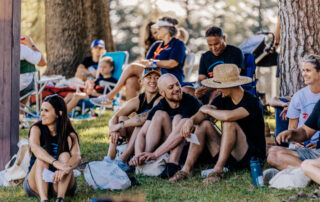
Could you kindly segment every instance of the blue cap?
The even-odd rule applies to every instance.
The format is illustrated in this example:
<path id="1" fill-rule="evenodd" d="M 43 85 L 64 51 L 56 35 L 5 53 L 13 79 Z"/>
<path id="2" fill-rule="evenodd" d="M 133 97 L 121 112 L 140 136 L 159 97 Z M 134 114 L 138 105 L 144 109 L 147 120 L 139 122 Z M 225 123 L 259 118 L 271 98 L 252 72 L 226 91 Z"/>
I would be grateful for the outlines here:
<path id="1" fill-rule="evenodd" d="M 105 48 L 105 44 L 103 40 L 99 39 L 94 40 L 91 44 L 91 48 L 96 47 L 98 47 Z"/>

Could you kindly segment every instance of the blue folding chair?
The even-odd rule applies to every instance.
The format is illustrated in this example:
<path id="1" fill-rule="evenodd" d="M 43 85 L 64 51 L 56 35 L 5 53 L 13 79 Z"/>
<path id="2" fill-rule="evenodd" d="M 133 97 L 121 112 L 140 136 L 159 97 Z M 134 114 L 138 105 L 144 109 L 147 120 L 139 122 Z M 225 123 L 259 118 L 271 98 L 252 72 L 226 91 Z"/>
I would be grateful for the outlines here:
<path id="1" fill-rule="evenodd" d="M 99 60 L 96 77 L 97 79 L 99 75 L 100 63 L 101 59 L 105 57 L 110 57 L 113 59 L 114 63 L 114 70 L 112 75 L 115 79 L 119 80 L 122 73 L 123 68 L 128 64 L 129 57 L 129 53 L 126 51 L 119 51 L 117 52 L 108 52 L 101 56 Z M 86 111 L 86 109 L 91 109 L 97 107 L 88 100 L 90 99 L 86 99 L 84 100 L 79 101 L 78 106 L 80 106 L 82 110 L 81 109 L 81 114 L 84 115 Z M 121 96 L 121 92 L 117 94 L 116 98 L 113 102 L 111 107 L 115 112 L 120 106 Z M 105 95 L 107 91 L 110 91 L 115 85 L 114 83 L 106 82 L 100 82 L 100 84 L 104 87 L 104 91 L 103 94 Z M 105 108 L 100 107 L 99 115 L 100 117 L 101 111 Z"/>

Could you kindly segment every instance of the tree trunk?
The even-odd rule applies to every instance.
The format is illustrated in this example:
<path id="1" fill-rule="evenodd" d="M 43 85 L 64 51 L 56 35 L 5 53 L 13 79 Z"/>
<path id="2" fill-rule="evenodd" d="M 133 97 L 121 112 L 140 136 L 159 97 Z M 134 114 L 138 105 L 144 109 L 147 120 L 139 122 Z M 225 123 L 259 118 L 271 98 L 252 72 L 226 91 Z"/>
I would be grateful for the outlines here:
<path id="1" fill-rule="evenodd" d="M 70 77 L 74 76 L 77 67 L 83 58 L 90 55 L 90 44 L 95 38 L 103 39 L 106 43 L 106 47 L 107 51 L 113 51 L 115 50 L 112 37 L 111 30 L 108 1 L 102 0 L 84 0 L 86 1 L 72 0 L 65 1 L 59 0 L 55 1 L 47 0 L 45 2 L 46 24 L 46 46 L 48 65 L 46 74 L 61 74 Z"/>
<path id="2" fill-rule="evenodd" d="M 280 0 L 281 41 L 280 61 L 280 71 L 281 75 L 280 82 L 280 96 L 287 95 L 292 96 L 296 91 L 302 88 L 304 84 L 299 67 L 304 56 L 311 54 L 320 54 L 320 0 Z"/>

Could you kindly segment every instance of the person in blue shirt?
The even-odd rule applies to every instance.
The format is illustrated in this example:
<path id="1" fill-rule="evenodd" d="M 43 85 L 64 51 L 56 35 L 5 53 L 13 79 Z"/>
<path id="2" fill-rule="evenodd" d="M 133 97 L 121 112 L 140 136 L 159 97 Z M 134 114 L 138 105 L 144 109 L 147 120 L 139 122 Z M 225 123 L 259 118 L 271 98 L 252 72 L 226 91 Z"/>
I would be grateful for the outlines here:
<path id="1" fill-rule="evenodd" d="M 151 47 L 148 52 L 146 58 L 148 60 L 143 60 L 130 64 L 123 72 L 115 88 L 106 95 L 101 97 L 101 102 L 106 103 L 110 102 L 125 85 L 126 87 L 126 99 L 128 100 L 136 96 L 140 88 L 139 82 L 142 72 L 144 68 L 150 66 L 155 65 L 161 69 L 161 74 L 170 73 L 177 77 L 178 81 L 182 82 L 184 78 L 183 71 L 182 67 L 185 59 L 186 51 L 185 44 L 180 40 L 175 38 L 177 33 L 177 29 L 175 26 L 179 23 L 176 19 L 169 17 L 162 17 L 157 23 L 152 26 L 152 28 L 157 30 L 157 34 L 156 38 L 161 41 L 156 41 Z"/>

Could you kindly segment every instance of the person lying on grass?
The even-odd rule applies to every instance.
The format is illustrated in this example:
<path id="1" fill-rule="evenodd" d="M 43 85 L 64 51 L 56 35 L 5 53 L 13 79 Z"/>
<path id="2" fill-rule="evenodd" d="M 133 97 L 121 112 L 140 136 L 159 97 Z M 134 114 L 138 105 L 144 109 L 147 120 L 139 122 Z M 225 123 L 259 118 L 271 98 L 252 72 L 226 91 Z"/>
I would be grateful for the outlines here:
<path id="1" fill-rule="evenodd" d="M 92 78 L 87 80 L 86 83 L 85 88 L 85 92 L 83 92 L 69 93 L 64 99 L 67 105 L 67 111 L 69 112 L 75 107 L 78 105 L 79 101 L 100 96 L 103 94 L 104 88 L 103 82 L 108 82 L 115 85 L 117 83 L 117 79 L 111 76 L 114 70 L 114 63 L 112 58 L 110 57 L 105 57 L 101 59 L 99 71 L 100 71 L 99 78 L 93 80 Z M 113 88 L 112 86 L 109 88 Z M 107 92 L 109 92 L 108 89 Z"/>
<path id="2" fill-rule="evenodd" d="M 186 120 L 197 112 L 201 106 L 201 104 L 199 100 L 193 96 L 182 92 L 182 89 L 178 80 L 174 75 L 168 73 L 161 76 L 158 81 L 159 92 L 164 98 L 151 110 L 145 123 L 139 133 L 135 145 L 135 157 L 128 163 L 133 166 L 137 166 L 142 164 L 147 161 L 156 159 L 165 153 L 170 151 L 169 161 L 166 165 L 165 170 L 161 173 L 159 177 L 164 178 L 169 178 L 180 169 L 179 162 L 181 152 L 185 144 L 184 140 L 176 142 L 175 146 L 168 149 L 172 143 L 171 140 L 180 135 L 180 131 L 183 124 Z"/>
<path id="3" fill-rule="evenodd" d="M 213 71 L 213 78 L 207 79 L 202 81 L 202 85 L 211 88 L 215 88 L 220 94 L 215 98 L 211 104 L 202 106 L 198 112 L 184 123 L 181 132 L 181 138 L 185 137 L 189 137 L 195 126 L 195 133 L 200 143 L 199 145 L 192 143 L 189 148 L 186 162 L 182 170 L 176 173 L 170 180 L 170 182 L 176 182 L 191 176 L 191 172 L 192 168 L 206 146 L 214 160 L 217 160 L 212 172 L 207 177 L 203 182 L 207 184 L 217 182 L 223 178 L 223 168 L 226 166 L 230 168 L 248 168 L 250 165 L 250 158 L 255 157 L 265 159 L 266 153 L 266 144 L 264 134 L 264 128 L 263 109 L 262 104 L 259 99 L 242 89 L 241 85 L 252 82 L 249 77 L 243 77 L 239 75 L 239 70 L 237 66 L 233 64 L 220 64 L 215 67 Z M 212 120 L 217 120 L 222 121 L 222 136 L 214 126 Z"/>
<path id="4" fill-rule="evenodd" d="M 157 83 L 158 79 L 161 75 L 159 68 L 148 67 L 144 69 L 142 77 L 142 86 L 144 89 L 144 93 L 139 94 L 137 97 L 131 99 L 118 111 L 112 117 L 109 122 L 109 136 L 111 139 L 109 146 L 108 157 L 104 159 L 108 162 L 112 162 L 116 155 L 116 149 L 119 139 L 125 139 L 129 140 L 128 144 L 121 156 L 116 158 L 114 162 L 122 169 L 127 172 L 130 168 L 126 162 L 128 161 L 131 154 L 133 153 L 136 137 L 142 126 L 146 120 L 150 110 L 154 105 L 158 104 L 159 100 L 162 98 L 159 93 Z M 136 116 L 129 118 L 132 113 L 136 113 Z"/>
<path id="5" fill-rule="evenodd" d="M 41 107 L 41 120 L 31 126 L 29 133 L 29 143 L 32 154 L 29 170 L 23 184 L 23 188 L 28 196 L 40 197 L 41 201 L 48 201 L 48 196 L 57 196 L 57 202 L 63 201 L 66 194 L 73 196 L 77 187 L 75 178 L 73 174 L 73 169 L 77 167 L 81 159 L 80 153 L 79 140 L 78 136 L 73 127 L 68 117 L 65 102 L 60 96 L 56 95 L 46 96 Z M 53 183 L 49 183 L 44 181 L 42 176 L 44 169 L 48 169 L 54 173 L 52 179 Z"/>

